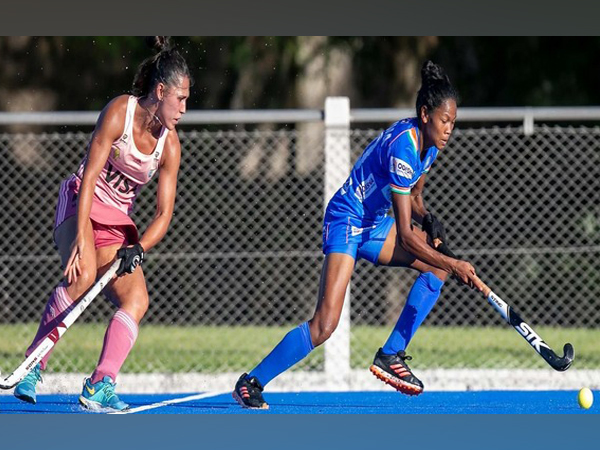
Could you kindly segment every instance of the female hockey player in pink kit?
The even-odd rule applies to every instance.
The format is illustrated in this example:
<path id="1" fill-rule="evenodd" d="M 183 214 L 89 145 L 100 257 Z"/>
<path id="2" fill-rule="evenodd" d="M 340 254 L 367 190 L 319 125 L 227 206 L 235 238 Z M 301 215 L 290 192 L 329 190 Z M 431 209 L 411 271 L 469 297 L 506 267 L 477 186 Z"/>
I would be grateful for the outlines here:
<path id="1" fill-rule="evenodd" d="M 118 308 L 107 329 L 99 362 L 91 376 L 85 380 L 79 401 L 87 409 L 123 410 L 129 407 L 114 393 L 116 377 L 137 338 L 139 322 L 147 311 L 149 300 L 141 264 L 145 253 L 159 242 L 166 234 L 173 213 L 180 156 L 180 144 L 175 127 L 186 110 L 186 102 L 189 96 L 191 79 L 186 62 L 164 37 L 154 37 L 148 40 L 158 51 L 156 55 L 145 60 L 139 67 L 133 83 L 132 95 L 121 95 L 109 102 L 100 115 L 85 156 L 77 171 L 61 183 L 56 213 L 54 238 L 62 260 L 65 279 L 55 288 L 44 310 L 39 328 L 27 354 L 31 352 L 64 317 L 73 305 L 117 257 L 123 259 L 116 276 L 104 291 Z M 157 210 L 153 220 L 139 240 L 137 228 L 130 217 L 138 191 L 160 170 L 157 193 Z M 17 398 L 32 403 L 36 403 L 36 383 L 41 380 L 40 371 L 45 369 L 49 354 L 16 387 L 14 394 Z"/>

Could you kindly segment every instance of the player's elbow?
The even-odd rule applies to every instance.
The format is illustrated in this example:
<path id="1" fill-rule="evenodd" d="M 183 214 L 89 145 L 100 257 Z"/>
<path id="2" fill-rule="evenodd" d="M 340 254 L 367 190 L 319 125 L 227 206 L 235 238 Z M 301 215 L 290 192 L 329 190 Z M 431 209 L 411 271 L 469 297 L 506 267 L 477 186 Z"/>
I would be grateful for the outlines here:
<path id="1" fill-rule="evenodd" d="M 160 220 L 166 223 L 168 227 L 170 223 L 174 214 L 174 213 L 172 209 L 166 210 L 168 209 L 163 209 L 159 207 L 156 211 L 155 216 L 155 220 Z"/>
<path id="2" fill-rule="evenodd" d="M 165 236 L 170 226 L 172 218 L 174 214 L 172 211 L 168 212 L 157 210 L 152 224 L 154 229 L 161 239 Z"/>

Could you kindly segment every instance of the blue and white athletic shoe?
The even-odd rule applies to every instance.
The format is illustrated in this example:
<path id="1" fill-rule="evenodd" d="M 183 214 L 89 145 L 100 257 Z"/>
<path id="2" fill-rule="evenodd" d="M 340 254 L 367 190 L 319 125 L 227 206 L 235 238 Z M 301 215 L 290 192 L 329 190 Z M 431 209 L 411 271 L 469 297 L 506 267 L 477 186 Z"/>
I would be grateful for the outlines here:
<path id="1" fill-rule="evenodd" d="M 41 368 L 39 362 L 25 377 L 16 387 L 14 391 L 14 396 L 20 400 L 33 404 L 36 404 L 36 386 L 39 381 L 42 381 L 41 372 L 40 374 Z"/>
<path id="2" fill-rule="evenodd" d="M 129 405 L 119 399 L 119 397 L 114 392 L 116 385 L 109 376 L 105 376 L 102 380 L 94 384 L 91 383 L 91 378 L 86 378 L 84 384 L 82 393 L 79 399 L 80 404 L 87 409 L 94 411 L 121 411 L 129 408 Z"/>

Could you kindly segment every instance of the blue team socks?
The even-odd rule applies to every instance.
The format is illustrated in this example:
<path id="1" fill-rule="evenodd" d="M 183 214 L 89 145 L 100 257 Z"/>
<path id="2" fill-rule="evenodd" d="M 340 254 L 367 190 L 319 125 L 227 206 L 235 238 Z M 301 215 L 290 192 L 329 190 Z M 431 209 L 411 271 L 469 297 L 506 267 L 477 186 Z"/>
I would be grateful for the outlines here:
<path id="1" fill-rule="evenodd" d="M 405 350 L 407 346 L 421 324 L 433 307 L 440 295 L 444 282 L 430 272 L 420 274 L 413 285 L 407 299 L 406 304 L 391 334 L 382 349 L 384 354 L 392 355 L 401 350 Z"/>
<path id="2" fill-rule="evenodd" d="M 248 377 L 256 376 L 262 385 L 265 386 L 274 378 L 305 357 L 314 349 L 312 342 L 307 321 L 289 332 L 286 335 L 274 349 L 249 373 Z"/>

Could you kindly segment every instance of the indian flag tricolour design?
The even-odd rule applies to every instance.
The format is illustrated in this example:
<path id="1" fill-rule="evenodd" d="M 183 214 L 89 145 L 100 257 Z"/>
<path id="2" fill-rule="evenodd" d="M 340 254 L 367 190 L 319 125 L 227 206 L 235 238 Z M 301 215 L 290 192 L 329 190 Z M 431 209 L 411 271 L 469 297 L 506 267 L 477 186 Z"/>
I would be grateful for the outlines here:
<path id="1" fill-rule="evenodd" d="M 398 194 L 405 195 L 409 195 L 411 191 L 411 188 L 409 187 L 402 187 L 392 184 L 390 184 L 391 191 Z"/>

